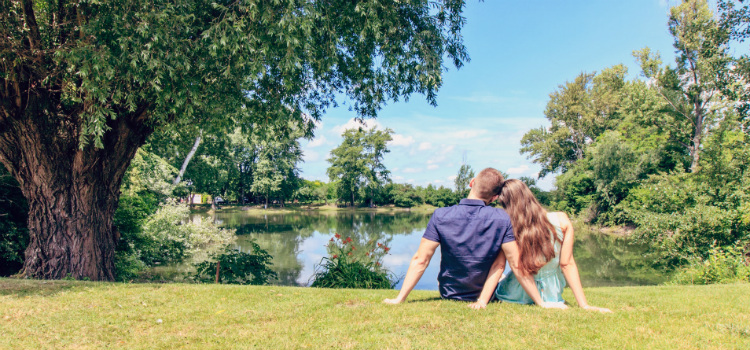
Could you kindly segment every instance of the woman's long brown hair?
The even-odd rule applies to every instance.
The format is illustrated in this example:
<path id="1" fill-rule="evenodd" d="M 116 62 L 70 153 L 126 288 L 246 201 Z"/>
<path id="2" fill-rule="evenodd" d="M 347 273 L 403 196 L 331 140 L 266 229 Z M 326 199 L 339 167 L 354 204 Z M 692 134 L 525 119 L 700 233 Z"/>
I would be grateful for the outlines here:
<path id="1" fill-rule="evenodd" d="M 546 212 L 530 190 L 522 181 L 515 179 L 510 179 L 504 182 L 500 195 L 499 200 L 510 217 L 519 250 L 519 268 L 526 273 L 535 274 L 549 261 L 555 257 L 554 243 L 551 239 L 551 233 L 556 242 L 561 239 L 555 233 L 554 227 L 547 217 Z"/>

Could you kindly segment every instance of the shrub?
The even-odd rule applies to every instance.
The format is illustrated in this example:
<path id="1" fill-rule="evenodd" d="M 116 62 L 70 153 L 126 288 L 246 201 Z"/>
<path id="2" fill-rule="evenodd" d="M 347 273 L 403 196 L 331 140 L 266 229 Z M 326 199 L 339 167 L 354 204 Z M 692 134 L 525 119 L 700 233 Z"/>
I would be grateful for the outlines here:
<path id="1" fill-rule="evenodd" d="M 372 241 L 358 250 L 350 237 L 343 239 L 337 234 L 330 241 L 328 246 L 329 256 L 323 258 L 321 262 L 316 268 L 311 287 L 335 288 L 391 289 L 398 283 L 398 279 L 392 276 L 390 272 L 382 267 L 381 261 L 383 256 L 390 250 L 386 245 Z"/>
<path id="2" fill-rule="evenodd" d="M 750 268 L 746 251 L 742 245 L 736 245 L 723 248 L 712 248 L 706 259 L 698 258 L 693 258 L 689 264 L 684 268 L 678 271 L 670 280 L 670 284 L 708 284 L 719 283 L 750 282 Z"/>
<path id="3" fill-rule="evenodd" d="M 194 265 L 196 269 L 194 277 L 195 280 L 202 283 L 214 283 L 216 278 L 217 262 L 219 273 L 219 283 L 226 284 L 255 285 L 264 285 L 269 283 L 269 280 L 277 278 L 277 274 L 269 267 L 272 265 L 272 257 L 255 242 L 249 242 L 252 246 L 252 253 L 247 253 L 231 247 L 227 246 L 221 251 L 212 254 L 211 259 Z"/>
<path id="4" fill-rule="evenodd" d="M 148 241 L 140 249 L 141 260 L 150 265 L 156 264 L 179 263 L 210 246 L 219 247 L 225 245 L 235 238 L 235 231 L 217 227 L 212 221 L 201 218 L 191 220 L 188 206 L 169 201 L 163 205 L 152 215 L 146 220 L 143 226 L 143 233 Z"/>

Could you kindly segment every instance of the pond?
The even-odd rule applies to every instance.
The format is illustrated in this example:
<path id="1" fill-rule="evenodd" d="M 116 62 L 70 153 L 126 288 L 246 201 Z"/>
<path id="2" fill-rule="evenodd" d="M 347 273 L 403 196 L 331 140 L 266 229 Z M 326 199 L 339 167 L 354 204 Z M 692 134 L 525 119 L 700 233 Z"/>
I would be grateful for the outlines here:
<path id="1" fill-rule="evenodd" d="M 343 237 L 351 237 L 355 243 L 373 240 L 387 244 L 391 249 L 383 260 L 383 265 L 401 279 L 405 276 L 411 258 L 416 251 L 429 219 L 430 214 L 405 212 L 378 213 L 372 212 L 300 212 L 259 215 L 250 211 L 235 209 L 224 209 L 213 214 L 214 220 L 223 227 L 236 229 L 238 237 L 236 243 L 242 251 L 250 251 L 249 241 L 254 241 L 273 256 L 273 268 L 278 274 L 276 284 L 287 285 L 308 286 L 317 266 L 327 254 L 326 245 L 337 232 Z M 627 239 L 609 235 L 586 232 L 576 232 L 577 241 L 574 252 L 584 287 L 599 286 L 649 285 L 664 282 L 664 277 L 643 260 L 643 248 L 629 243 Z M 439 268 L 440 254 L 439 248 L 416 289 L 437 290 L 437 277 Z M 400 281 L 396 288 L 400 288 Z"/>

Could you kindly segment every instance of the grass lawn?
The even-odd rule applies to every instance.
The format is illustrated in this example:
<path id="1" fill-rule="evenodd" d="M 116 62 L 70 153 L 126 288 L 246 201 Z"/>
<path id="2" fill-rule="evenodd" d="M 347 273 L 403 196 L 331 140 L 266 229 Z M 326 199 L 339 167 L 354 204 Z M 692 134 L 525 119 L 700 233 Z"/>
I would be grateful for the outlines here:
<path id="1" fill-rule="evenodd" d="M 533 349 L 587 348 L 592 349 L 750 349 L 750 284 L 603 288 L 588 288 L 586 292 L 591 304 L 611 308 L 614 314 L 591 313 L 574 307 L 569 310 L 544 310 L 537 307 L 495 303 L 480 311 L 470 310 L 465 303 L 440 300 L 436 291 L 414 291 L 408 303 L 398 306 L 384 305 L 380 300 L 397 295 L 394 290 L 338 290 L 269 286 L 255 287 L 220 285 L 154 284 L 124 284 L 66 281 L 41 281 L 0 279 L 0 349 L 249 349 Z M 565 299 L 574 300 L 566 290 Z"/>

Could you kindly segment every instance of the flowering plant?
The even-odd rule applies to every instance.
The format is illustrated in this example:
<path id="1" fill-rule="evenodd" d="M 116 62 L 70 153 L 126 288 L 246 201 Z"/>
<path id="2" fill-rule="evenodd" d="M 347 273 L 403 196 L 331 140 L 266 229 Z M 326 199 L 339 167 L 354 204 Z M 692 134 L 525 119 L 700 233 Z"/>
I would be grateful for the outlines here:
<path id="1" fill-rule="evenodd" d="M 382 259 L 390 249 L 386 244 L 371 240 L 364 244 L 357 247 L 351 237 L 342 238 L 340 234 L 335 234 L 327 246 L 328 256 L 323 258 L 317 267 L 311 287 L 386 289 L 393 288 L 398 281 L 389 271 L 382 266 Z"/>

